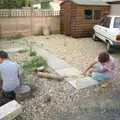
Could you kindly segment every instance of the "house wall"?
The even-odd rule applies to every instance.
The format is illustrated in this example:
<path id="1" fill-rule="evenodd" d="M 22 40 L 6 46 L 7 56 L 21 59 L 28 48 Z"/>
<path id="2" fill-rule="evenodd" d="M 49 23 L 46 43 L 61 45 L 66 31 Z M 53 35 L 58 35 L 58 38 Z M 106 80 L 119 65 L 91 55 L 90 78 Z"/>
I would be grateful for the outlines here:
<path id="1" fill-rule="evenodd" d="M 111 8 L 110 14 L 113 15 L 120 15 L 120 4 L 113 4 L 112 3 Z"/>

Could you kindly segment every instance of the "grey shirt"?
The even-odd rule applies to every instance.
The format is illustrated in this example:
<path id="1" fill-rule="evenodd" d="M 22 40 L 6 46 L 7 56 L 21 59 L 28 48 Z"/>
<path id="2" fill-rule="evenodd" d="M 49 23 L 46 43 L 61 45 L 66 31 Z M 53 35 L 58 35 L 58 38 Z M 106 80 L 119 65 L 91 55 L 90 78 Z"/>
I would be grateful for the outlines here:
<path id="1" fill-rule="evenodd" d="M 6 61 L 5 59 L 1 65 L 0 63 L 0 75 L 3 82 L 3 87 L 2 85 L 3 90 L 8 92 L 9 91 L 14 91 L 16 87 L 18 87 L 20 85 L 19 74 L 21 73 L 20 66 L 16 63 L 8 59 L 6 59 Z"/>

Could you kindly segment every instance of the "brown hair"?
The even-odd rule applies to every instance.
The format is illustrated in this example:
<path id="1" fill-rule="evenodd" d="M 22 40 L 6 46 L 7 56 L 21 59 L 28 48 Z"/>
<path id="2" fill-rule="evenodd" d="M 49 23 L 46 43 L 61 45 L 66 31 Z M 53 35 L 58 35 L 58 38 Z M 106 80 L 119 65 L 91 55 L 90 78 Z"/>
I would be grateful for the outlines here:
<path id="1" fill-rule="evenodd" d="M 98 59 L 99 62 L 102 63 L 108 62 L 110 59 L 109 54 L 107 52 L 103 52 L 99 54 Z"/>

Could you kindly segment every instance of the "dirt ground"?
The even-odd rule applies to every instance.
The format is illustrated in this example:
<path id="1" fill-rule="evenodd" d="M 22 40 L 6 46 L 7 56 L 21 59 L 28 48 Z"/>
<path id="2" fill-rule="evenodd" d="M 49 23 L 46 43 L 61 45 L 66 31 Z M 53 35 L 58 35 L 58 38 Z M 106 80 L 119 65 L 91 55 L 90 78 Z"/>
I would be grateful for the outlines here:
<path id="1" fill-rule="evenodd" d="M 31 84 L 35 86 L 37 90 L 33 92 L 33 97 L 24 101 L 20 102 L 23 106 L 23 110 L 22 114 L 18 117 L 17 116 L 16 120 L 119 120 L 120 118 L 120 96 L 120 82 L 119 78 L 120 72 L 120 54 L 119 52 L 111 55 L 117 59 L 118 62 L 116 79 L 113 82 L 113 87 L 108 90 L 109 89 L 102 89 L 98 86 L 95 86 L 79 90 L 74 89 L 70 84 L 65 81 L 60 82 L 52 80 L 42 79 L 37 79 L 32 75 L 27 75 L 27 80 L 26 82 Z M 52 53 L 56 54 L 59 58 L 63 59 L 71 65 L 81 70 L 92 60 L 95 59 L 99 52 L 106 51 L 105 46 L 103 43 L 99 42 L 95 42 L 90 38 L 82 38 L 76 39 L 62 35 L 52 35 L 50 36 L 36 36 L 28 37 L 17 40 L 13 40 L 9 41 L 1 40 L 0 43 L 0 49 L 4 49 L 12 47 L 24 47 L 28 48 L 26 41 L 27 41 L 31 42 L 33 46 L 38 47 L 40 47 Z M 18 58 L 13 60 L 21 60 L 22 55 L 20 54 Z M 28 58 L 23 55 L 24 59 Z"/>

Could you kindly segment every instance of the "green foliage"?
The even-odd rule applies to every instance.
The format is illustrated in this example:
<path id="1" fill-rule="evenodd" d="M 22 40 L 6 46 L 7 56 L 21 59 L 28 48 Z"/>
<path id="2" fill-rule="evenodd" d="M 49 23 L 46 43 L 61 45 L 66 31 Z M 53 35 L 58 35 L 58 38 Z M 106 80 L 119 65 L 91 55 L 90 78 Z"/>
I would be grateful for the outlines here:
<path id="1" fill-rule="evenodd" d="M 32 59 L 24 61 L 23 66 L 24 70 L 28 72 L 34 72 L 36 68 L 43 66 L 46 68 L 48 67 L 47 61 L 41 56 L 36 56 L 32 58 Z"/>
<path id="2" fill-rule="evenodd" d="M 54 0 L 34 0 L 33 3 L 34 4 L 41 4 L 41 8 L 44 9 L 50 9 L 50 4 L 49 3 Z"/>
<path id="3" fill-rule="evenodd" d="M 41 4 L 41 8 L 44 9 L 50 9 L 50 5 L 49 2 L 42 2 Z"/>
<path id="4" fill-rule="evenodd" d="M 38 4 L 44 2 L 50 2 L 54 0 L 33 0 L 34 5 L 35 4 Z"/>
<path id="5" fill-rule="evenodd" d="M 34 50 L 30 51 L 30 56 L 36 56 L 37 52 L 36 54 L 36 51 L 32 51 Z"/>
<path id="6" fill-rule="evenodd" d="M 8 9 L 21 8 L 27 6 L 31 6 L 31 2 L 33 1 L 30 0 L 0 0 L 0 9 Z"/>

